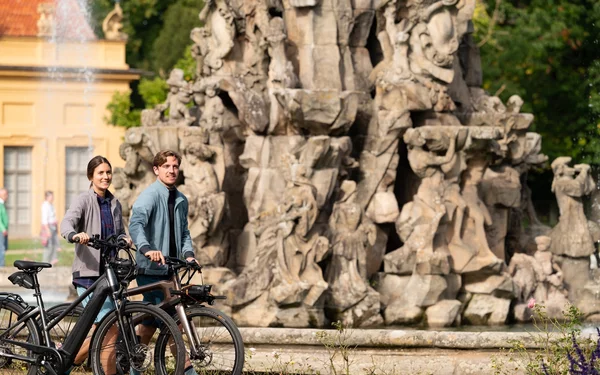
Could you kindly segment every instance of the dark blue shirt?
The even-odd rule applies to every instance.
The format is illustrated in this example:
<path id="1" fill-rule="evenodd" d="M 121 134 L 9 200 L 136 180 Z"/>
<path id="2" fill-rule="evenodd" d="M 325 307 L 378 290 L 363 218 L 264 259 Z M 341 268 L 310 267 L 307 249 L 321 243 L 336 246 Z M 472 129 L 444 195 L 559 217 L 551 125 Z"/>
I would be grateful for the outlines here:
<path id="1" fill-rule="evenodd" d="M 101 221 L 101 239 L 105 239 L 115 234 L 113 219 L 111 209 L 111 198 L 109 197 L 104 198 L 97 195 L 97 199 L 100 207 Z"/>
<path id="2" fill-rule="evenodd" d="M 101 239 L 105 239 L 109 237 L 115 233 L 114 229 L 114 225 L 113 218 L 111 210 L 111 197 L 101 197 L 97 195 L 97 200 L 100 208 L 101 220 L 101 234 L 100 232 Z M 97 277 L 80 277 L 73 280 L 74 285 L 83 287 L 87 289 L 94 283 Z M 100 273 L 102 274 L 104 270 L 104 266 L 102 263 L 100 266 Z"/>

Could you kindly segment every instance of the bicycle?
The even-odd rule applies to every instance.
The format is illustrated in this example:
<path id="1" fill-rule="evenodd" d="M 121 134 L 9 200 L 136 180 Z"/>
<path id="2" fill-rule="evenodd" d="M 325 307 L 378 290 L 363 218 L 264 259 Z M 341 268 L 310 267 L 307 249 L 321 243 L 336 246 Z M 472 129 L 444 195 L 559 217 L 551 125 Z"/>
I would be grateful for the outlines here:
<path id="1" fill-rule="evenodd" d="M 23 369 L 29 375 L 40 373 L 55 375 L 68 372 L 94 323 L 96 317 L 107 297 L 111 299 L 116 309 L 105 316 L 94 331 L 91 342 L 90 363 L 94 374 L 117 373 L 127 375 L 131 369 L 141 373 L 156 373 L 162 375 L 180 375 L 184 374 L 185 348 L 182 336 L 177 325 L 169 315 L 157 307 L 143 303 L 128 301 L 123 290 L 131 279 L 133 259 L 129 253 L 129 272 L 123 272 L 128 262 L 117 257 L 118 250 L 128 248 L 125 242 L 112 237 L 102 241 L 96 234 L 87 245 L 101 250 L 101 259 L 106 271 L 76 300 L 49 316 L 45 310 L 37 274 L 45 268 L 51 268 L 52 264 L 19 260 L 14 262 L 14 266 L 20 270 L 9 276 L 9 280 L 14 284 L 34 291 L 38 307 L 28 305 L 17 293 L 0 293 L 0 372 L 5 373 L 23 373 Z M 158 350 L 152 350 L 146 345 L 141 344 L 135 330 L 136 325 L 149 317 L 160 322 L 155 341 L 162 342 Z M 80 316 L 70 332 L 64 337 L 64 341 L 57 343 L 52 340 L 50 332 L 72 311 L 80 311 Z M 84 309 L 80 310 L 77 306 L 93 292 L 93 295 Z M 167 342 L 171 353 L 174 358 L 167 357 Z M 8 327 L 2 324 L 8 320 Z"/>
<path id="2" fill-rule="evenodd" d="M 161 290 L 164 294 L 165 298 L 163 302 L 157 306 L 167 311 L 176 310 L 172 318 L 179 324 L 184 335 L 188 357 L 194 368 L 198 374 L 230 374 L 237 375 L 241 374 L 244 364 L 244 346 L 242 338 L 236 325 L 227 315 L 217 309 L 205 305 L 213 305 L 216 300 L 226 298 L 222 296 L 215 296 L 211 294 L 212 285 L 194 285 L 190 282 L 196 273 L 201 271 L 202 267 L 196 262 L 188 262 L 172 257 L 165 257 L 165 261 L 172 279 L 127 289 L 123 294 L 130 297 L 154 290 Z M 162 340 L 157 342 L 156 347 L 165 350 L 166 341 Z M 62 305 L 57 305 L 55 309 L 60 310 Z"/>

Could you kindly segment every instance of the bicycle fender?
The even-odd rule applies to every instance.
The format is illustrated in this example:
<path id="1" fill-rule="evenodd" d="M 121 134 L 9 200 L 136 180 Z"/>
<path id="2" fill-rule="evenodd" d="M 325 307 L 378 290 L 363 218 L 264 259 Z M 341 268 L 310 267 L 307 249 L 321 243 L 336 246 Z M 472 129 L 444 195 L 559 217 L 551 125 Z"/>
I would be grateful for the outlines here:
<path id="1" fill-rule="evenodd" d="M 24 309 L 24 314 L 27 313 L 33 309 L 34 309 L 34 307 L 25 302 L 20 295 L 13 293 L 4 292 L 0 292 L 0 307 L 2 307 L 8 302 L 12 302 L 16 303 L 21 307 Z"/>

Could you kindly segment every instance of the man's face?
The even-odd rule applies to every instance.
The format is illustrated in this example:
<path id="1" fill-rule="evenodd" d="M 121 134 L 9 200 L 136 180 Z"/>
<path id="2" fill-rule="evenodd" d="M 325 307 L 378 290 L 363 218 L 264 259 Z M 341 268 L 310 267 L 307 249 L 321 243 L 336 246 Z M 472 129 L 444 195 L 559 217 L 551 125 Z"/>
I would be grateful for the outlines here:
<path id="1" fill-rule="evenodd" d="M 8 199 L 8 191 L 6 190 L 0 190 L 0 199 L 5 200 L 3 201 L 7 201 Z"/>
<path id="2" fill-rule="evenodd" d="M 49 203 L 53 203 L 54 197 L 54 195 L 53 194 L 49 194 L 47 198 L 47 200 Z"/>
<path id="3" fill-rule="evenodd" d="M 169 156 L 164 164 L 158 167 L 153 168 L 155 174 L 161 182 L 167 186 L 174 186 L 178 176 L 179 172 L 179 163 L 177 159 L 173 156 Z"/>

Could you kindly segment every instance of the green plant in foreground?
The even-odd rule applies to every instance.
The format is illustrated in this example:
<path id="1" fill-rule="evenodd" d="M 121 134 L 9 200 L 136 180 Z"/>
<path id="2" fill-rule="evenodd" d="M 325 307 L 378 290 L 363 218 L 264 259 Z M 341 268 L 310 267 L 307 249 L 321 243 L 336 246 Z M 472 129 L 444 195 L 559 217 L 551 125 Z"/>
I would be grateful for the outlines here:
<path id="1" fill-rule="evenodd" d="M 597 343 L 589 337 L 582 337 L 581 333 L 582 321 L 582 312 L 571 304 L 566 305 L 563 314 L 563 319 L 559 320 L 549 317 L 544 306 L 537 303 L 533 308 L 533 325 L 536 330 L 535 332 L 529 332 L 533 348 L 529 348 L 520 340 L 510 340 L 510 348 L 504 350 L 507 360 L 496 357 L 492 359 L 492 366 L 495 375 L 513 374 L 519 370 L 531 375 L 558 375 L 569 374 L 571 363 L 569 359 L 578 347 L 585 357 L 589 358 L 592 352 L 596 349 Z"/>

